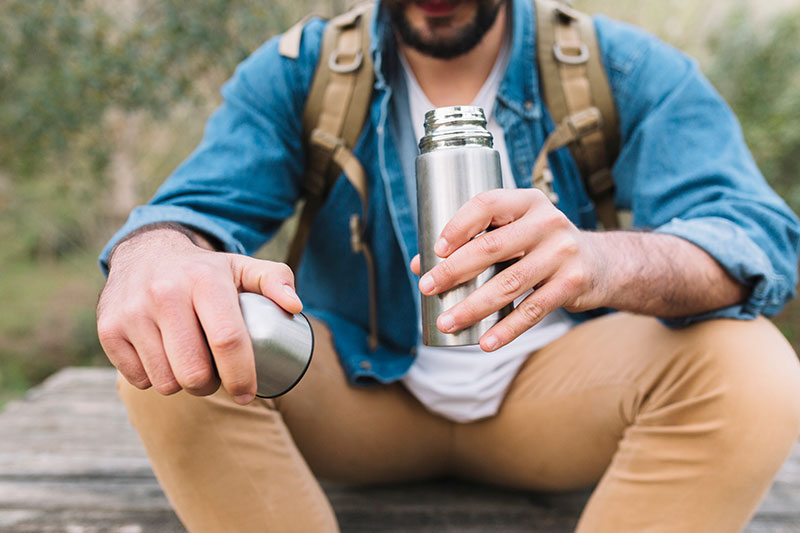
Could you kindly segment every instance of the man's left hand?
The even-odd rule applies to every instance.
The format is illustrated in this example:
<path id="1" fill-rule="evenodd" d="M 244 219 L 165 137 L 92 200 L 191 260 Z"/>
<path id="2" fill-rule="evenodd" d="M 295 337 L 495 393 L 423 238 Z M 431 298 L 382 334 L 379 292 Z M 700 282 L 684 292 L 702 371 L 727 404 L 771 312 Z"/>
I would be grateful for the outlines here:
<path id="1" fill-rule="evenodd" d="M 497 190 L 480 193 L 462 206 L 442 231 L 435 248 L 436 255 L 445 259 L 420 278 L 419 287 L 424 295 L 438 294 L 473 278 L 494 264 L 517 259 L 467 298 L 438 317 L 437 326 L 443 332 L 452 333 L 469 326 L 507 305 L 529 290 L 534 289 L 510 314 L 483 335 L 479 343 L 485 351 L 493 351 L 511 341 L 543 319 L 549 313 L 561 307 L 571 311 L 582 311 L 602 306 L 606 289 L 605 261 L 595 233 L 579 230 L 537 189 Z M 419 255 L 411 263 L 413 272 L 420 274 Z"/>

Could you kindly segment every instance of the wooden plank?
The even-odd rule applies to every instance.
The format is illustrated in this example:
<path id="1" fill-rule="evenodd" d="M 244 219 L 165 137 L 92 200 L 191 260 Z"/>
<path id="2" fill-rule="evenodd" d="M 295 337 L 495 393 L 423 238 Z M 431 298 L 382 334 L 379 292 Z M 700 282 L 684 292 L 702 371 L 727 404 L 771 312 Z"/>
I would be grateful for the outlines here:
<path id="1" fill-rule="evenodd" d="M 154 531 L 169 533 L 184 531 L 156 482 L 144 452 L 115 393 L 113 369 L 80 368 L 60 371 L 20 401 L 10 404 L 0 417 L 0 531 L 11 533 L 50 532 L 90 533 L 104 531 L 127 533 Z M 553 496 L 447 481 L 431 483 L 355 488 L 323 483 L 344 532 L 475 532 L 492 531 L 505 533 L 572 531 L 588 496 L 588 492 Z M 800 532 L 800 444 L 788 460 L 748 529 L 748 533 Z"/>

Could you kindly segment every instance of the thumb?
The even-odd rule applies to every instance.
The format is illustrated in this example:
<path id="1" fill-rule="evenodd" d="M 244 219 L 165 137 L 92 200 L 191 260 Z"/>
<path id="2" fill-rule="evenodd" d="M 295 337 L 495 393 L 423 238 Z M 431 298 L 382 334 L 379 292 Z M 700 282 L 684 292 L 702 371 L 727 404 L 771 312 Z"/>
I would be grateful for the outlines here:
<path id="1" fill-rule="evenodd" d="M 231 268 L 236 284 L 242 291 L 247 292 L 259 293 L 273 301 L 289 313 L 294 314 L 299 313 L 304 306 L 295 292 L 294 275 L 291 269 L 285 264 L 271 261 L 255 259 L 244 255 L 231 254 Z"/>

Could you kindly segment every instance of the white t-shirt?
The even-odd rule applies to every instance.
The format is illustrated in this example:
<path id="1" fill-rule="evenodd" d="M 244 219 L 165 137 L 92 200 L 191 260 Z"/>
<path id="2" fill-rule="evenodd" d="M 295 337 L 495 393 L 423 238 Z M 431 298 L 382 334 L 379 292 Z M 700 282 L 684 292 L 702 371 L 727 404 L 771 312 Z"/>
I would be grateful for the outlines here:
<path id="1" fill-rule="evenodd" d="M 560 308 L 512 342 L 492 353 L 483 352 L 479 346 L 451 347 L 431 347 L 418 343 L 416 360 L 401 382 L 429 410 L 457 422 L 470 422 L 496 414 L 510 384 L 520 367 L 531 353 L 565 334 L 575 324 Z M 494 148 L 499 152 L 504 188 L 516 188 L 507 151 L 503 130 L 494 118 L 494 105 L 497 93 L 509 62 L 511 40 L 507 38 L 490 74 L 471 105 L 482 107 L 486 113 L 487 128 L 494 138 Z M 408 89 L 410 113 L 416 137 L 420 139 L 424 134 L 424 113 L 434 108 L 418 83 L 405 58 L 400 54 Z M 526 293 L 515 301 L 515 306 L 527 295 Z"/>

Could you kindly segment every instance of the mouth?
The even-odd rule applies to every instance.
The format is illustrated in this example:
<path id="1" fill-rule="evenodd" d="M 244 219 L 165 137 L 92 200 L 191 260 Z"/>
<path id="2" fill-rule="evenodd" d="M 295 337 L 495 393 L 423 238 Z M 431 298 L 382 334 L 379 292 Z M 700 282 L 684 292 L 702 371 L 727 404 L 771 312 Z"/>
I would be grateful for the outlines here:
<path id="1" fill-rule="evenodd" d="M 422 11 L 424 15 L 431 17 L 440 17 L 452 15 L 456 10 L 460 2 L 459 0 L 415 0 L 414 4 Z"/>

